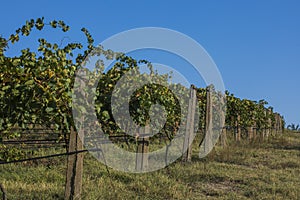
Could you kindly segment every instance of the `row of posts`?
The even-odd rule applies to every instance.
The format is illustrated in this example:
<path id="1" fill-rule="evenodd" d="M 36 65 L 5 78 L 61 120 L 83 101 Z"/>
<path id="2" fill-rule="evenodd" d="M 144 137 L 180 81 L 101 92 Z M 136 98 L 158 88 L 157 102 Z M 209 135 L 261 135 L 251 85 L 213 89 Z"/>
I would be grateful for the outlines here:
<path id="1" fill-rule="evenodd" d="M 279 113 L 274 113 L 275 123 L 272 123 L 272 121 L 269 117 L 267 126 L 263 128 L 258 129 L 255 122 L 252 127 L 241 127 L 239 123 L 240 121 L 240 117 L 238 114 L 235 124 L 234 131 L 235 141 L 241 141 L 242 137 L 242 129 L 246 132 L 247 138 L 250 140 L 254 139 L 258 137 L 262 139 L 267 139 L 270 135 L 274 134 L 283 133 L 284 127 L 282 118 Z M 196 101 L 197 101 L 196 90 L 191 87 L 190 92 L 190 96 L 188 110 L 188 114 L 187 118 L 185 138 L 183 149 L 188 149 L 183 153 L 182 160 L 183 162 L 187 162 L 191 161 L 192 148 L 190 146 L 193 133 L 194 122 Z M 209 152 L 213 145 L 212 133 L 213 125 L 213 109 L 212 92 L 208 87 L 206 91 L 206 105 L 205 122 L 205 126 L 204 149 L 205 152 Z M 149 138 L 141 138 L 138 143 L 139 144 L 137 150 L 138 153 L 148 153 L 149 149 Z M 137 158 L 137 169 L 141 170 L 148 165 L 148 157 L 139 154 Z M 227 146 L 227 128 L 223 126 L 220 136 L 220 141 L 222 146 Z M 220 112 L 221 116 L 220 118 L 225 120 L 225 112 Z M 266 110 L 264 115 L 270 115 L 272 111 L 270 110 Z"/>
<path id="2" fill-rule="evenodd" d="M 240 117 L 238 114 L 234 129 L 235 140 L 237 141 L 241 141 L 242 130 L 243 128 L 246 133 L 246 135 L 249 140 L 255 139 L 258 137 L 262 139 L 266 139 L 271 135 L 282 133 L 284 132 L 284 127 L 282 118 L 279 113 L 274 113 L 275 121 L 273 124 L 272 121 L 269 117 L 266 127 L 257 128 L 256 123 L 249 127 L 244 127 L 240 126 L 239 121 L 240 123 Z M 223 138 L 226 137 L 226 133 L 227 131 L 226 127 L 225 127 L 222 132 Z M 265 111 L 265 115 L 268 112 L 272 112 L 269 110 Z M 220 141 L 223 141 L 222 144 L 225 144 L 223 140 Z"/>
<path id="3" fill-rule="evenodd" d="M 83 157 L 83 154 L 73 154 L 68 156 L 67 173 L 65 195 L 65 199 L 68 200 L 80 199 L 82 188 Z M 190 96 L 188 108 L 188 114 L 187 118 L 185 140 L 184 139 L 183 149 L 188 149 L 183 153 L 182 160 L 184 162 L 190 162 L 192 153 L 191 141 L 190 141 L 194 132 L 194 122 L 197 98 L 195 89 L 191 86 L 190 92 Z M 212 142 L 212 127 L 213 123 L 212 108 L 213 110 L 212 94 L 208 86 L 206 94 L 206 101 L 205 128 L 205 151 L 209 152 L 213 145 Z M 138 141 L 136 163 L 136 169 L 140 171 L 148 167 L 149 137 L 141 137 Z M 261 131 L 262 138 L 266 138 L 275 131 L 275 133 L 281 133 L 283 129 L 282 119 L 279 114 L 275 113 L 275 123 L 273 126 L 270 118 L 268 121 L 268 126 Z M 69 152 L 79 151 L 83 149 L 83 145 L 80 139 L 79 135 L 84 133 L 78 133 L 72 128 L 71 130 L 69 144 Z M 235 140 L 240 142 L 242 133 L 242 127 L 239 125 L 240 117 L 238 115 L 235 124 Z M 251 139 L 256 138 L 258 131 L 254 123 L 252 127 L 247 127 L 248 138 Z M 223 146 L 226 146 L 227 142 L 227 129 L 223 127 L 220 139 Z M 149 133 L 147 125 L 141 132 L 146 134 Z M 221 116 L 221 118 L 225 120 L 225 116 Z"/>

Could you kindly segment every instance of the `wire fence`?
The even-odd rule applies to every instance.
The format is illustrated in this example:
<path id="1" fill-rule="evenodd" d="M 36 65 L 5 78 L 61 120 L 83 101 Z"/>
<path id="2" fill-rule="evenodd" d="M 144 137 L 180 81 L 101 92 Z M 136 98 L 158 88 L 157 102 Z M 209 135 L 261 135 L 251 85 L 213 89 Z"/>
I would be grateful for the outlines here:
<path id="1" fill-rule="evenodd" d="M 8 149 L 15 149 L 26 152 L 30 152 L 31 155 L 42 149 L 48 150 L 46 149 L 54 148 L 56 152 L 63 149 L 63 153 L 56 153 L 48 155 L 36 156 L 28 158 L 9 158 L 9 161 L 0 159 L 0 165 L 24 162 L 38 160 L 71 155 L 83 153 L 89 151 L 93 152 L 102 150 L 98 148 L 90 149 L 86 149 L 78 151 L 69 151 L 69 134 L 64 130 L 57 130 L 50 127 L 45 127 L 39 124 L 28 124 L 26 128 L 22 128 L 16 127 L 11 129 L 8 134 L 0 133 L 1 138 L 0 145 L 4 145 Z M 110 142 L 127 144 L 129 146 L 137 143 L 137 138 L 134 137 L 125 133 L 118 134 L 110 135 L 106 138 L 108 139 L 103 139 L 103 135 L 99 135 L 98 137 L 86 137 L 85 141 L 92 140 L 90 141 L 97 140 L 101 141 L 101 144 L 112 143 Z M 163 140 L 171 140 L 170 136 L 160 133 L 156 137 L 161 144 Z M 2 135 L 9 135 L 9 138 Z M 11 135 L 16 135 L 12 138 Z"/>

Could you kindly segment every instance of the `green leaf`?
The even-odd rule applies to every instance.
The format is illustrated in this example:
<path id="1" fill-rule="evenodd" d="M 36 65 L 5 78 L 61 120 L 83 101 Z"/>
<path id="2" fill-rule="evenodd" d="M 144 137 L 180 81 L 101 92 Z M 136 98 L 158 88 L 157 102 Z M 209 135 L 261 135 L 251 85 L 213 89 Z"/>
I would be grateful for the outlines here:
<path id="1" fill-rule="evenodd" d="M 7 90 L 12 86 L 7 85 L 7 86 L 2 87 L 3 92 L 4 91 Z"/>
<path id="2" fill-rule="evenodd" d="M 34 80 L 29 80 L 24 83 L 26 85 L 32 85 L 34 82 Z"/>
<path id="3" fill-rule="evenodd" d="M 52 112 L 54 109 L 51 107 L 47 107 L 45 110 L 47 113 Z"/>
<path id="4" fill-rule="evenodd" d="M 102 114 L 102 119 L 105 121 L 109 119 L 110 117 L 108 111 L 103 111 Z"/>
<path id="5" fill-rule="evenodd" d="M 42 30 L 44 26 L 43 18 L 39 18 L 36 20 L 36 24 L 35 25 L 38 30 Z"/>
<path id="6" fill-rule="evenodd" d="M 20 61 L 20 59 L 14 59 L 12 63 L 14 65 L 12 66 L 16 66 L 15 67 L 19 65 Z"/>
<path id="7" fill-rule="evenodd" d="M 51 21 L 50 24 L 53 28 L 56 28 L 57 26 L 57 21 L 53 20 L 55 21 Z"/>

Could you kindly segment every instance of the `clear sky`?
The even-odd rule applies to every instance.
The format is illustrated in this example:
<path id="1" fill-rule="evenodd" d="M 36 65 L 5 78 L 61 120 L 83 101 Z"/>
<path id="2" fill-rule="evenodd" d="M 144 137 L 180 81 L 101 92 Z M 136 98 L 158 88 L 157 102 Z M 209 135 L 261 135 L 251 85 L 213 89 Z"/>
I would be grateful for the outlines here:
<path id="1" fill-rule="evenodd" d="M 247 0 L 243 1 L 235 0 L 220 1 L 214 0 L 206 1 L 196 0 L 192 1 L 162 0 L 151 0 L 103 1 L 99 0 L 93 1 L 44 0 L 10 1 L 1 1 L 0 24 L 0 35 L 7 37 L 19 27 L 28 19 L 45 16 L 45 21 L 55 20 L 63 20 L 71 26 L 71 30 L 66 41 L 85 41 L 80 31 L 81 27 L 86 27 L 92 34 L 97 44 L 113 35 L 129 29 L 141 27 L 162 27 L 172 29 L 183 33 L 194 39 L 204 47 L 216 63 L 222 75 L 226 89 L 233 93 L 238 97 L 254 100 L 265 99 L 278 112 L 284 115 L 287 123 L 300 123 L 300 19 L 300 1 L 294 0 L 281 1 L 275 0 L 253 1 Z M 53 39 L 62 38 L 58 33 L 46 32 L 42 37 Z M 23 46 L 27 47 L 33 45 L 30 40 L 21 40 Z"/>

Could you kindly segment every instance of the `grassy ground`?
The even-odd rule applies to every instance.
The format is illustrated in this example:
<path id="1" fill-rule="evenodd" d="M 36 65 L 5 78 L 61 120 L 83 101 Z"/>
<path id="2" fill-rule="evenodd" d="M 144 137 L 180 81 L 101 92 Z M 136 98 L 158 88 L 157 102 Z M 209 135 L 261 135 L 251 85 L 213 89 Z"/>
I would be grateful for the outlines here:
<path id="1" fill-rule="evenodd" d="M 227 148 L 216 146 L 209 156 L 204 159 L 197 158 L 198 151 L 197 144 L 194 145 L 193 158 L 193 162 L 184 164 L 179 161 L 172 164 L 167 168 L 154 172 L 143 174 L 133 174 L 125 173 L 109 169 L 109 174 L 105 167 L 88 154 L 86 154 L 84 162 L 83 187 L 83 199 L 197 199 L 300 199 L 300 133 L 286 133 L 283 135 L 279 135 L 263 142 L 257 141 L 246 143 L 237 144 L 232 142 Z M 38 163 L 31 162 L 18 164 L 0 165 L 0 182 L 6 187 L 8 200 L 13 199 L 63 199 L 66 167 L 66 159 L 63 157 L 52 159 L 39 161 Z"/>

